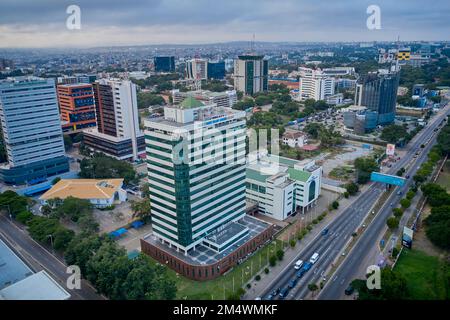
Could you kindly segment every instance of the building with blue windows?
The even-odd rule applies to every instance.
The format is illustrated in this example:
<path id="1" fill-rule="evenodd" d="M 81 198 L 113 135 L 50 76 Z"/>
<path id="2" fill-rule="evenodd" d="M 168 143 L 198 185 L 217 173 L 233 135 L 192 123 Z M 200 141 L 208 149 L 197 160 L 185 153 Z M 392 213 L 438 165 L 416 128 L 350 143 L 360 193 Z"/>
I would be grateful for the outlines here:
<path id="1" fill-rule="evenodd" d="M 225 70 L 225 62 L 223 61 L 220 61 L 216 62 L 208 62 L 207 69 L 207 78 L 210 79 L 216 80 L 220 80 L 225 78 L 226 71 Z"/>
<path id="2" fill-rule="evenodd" d="M 175 57 L 173 56 L 158 56 L 154 57 L 154 68 L 155 72 L 174 72 L 175 70 Z"/>
<path id="3" fill-rule="evenodd" d="M 0 81 L 0 113 L 1 127 L 3 132 L 4 142 L 8 162 L 0 166 L 0 180 L 7 184 L 31 184 L 42 181 L 51 176 L 61 174 L 69 171 L 69 165 L 68 160 L 65 156 L 65 152 L 57 98 L 54 80 L 34 77 L 18 77 Z"/>

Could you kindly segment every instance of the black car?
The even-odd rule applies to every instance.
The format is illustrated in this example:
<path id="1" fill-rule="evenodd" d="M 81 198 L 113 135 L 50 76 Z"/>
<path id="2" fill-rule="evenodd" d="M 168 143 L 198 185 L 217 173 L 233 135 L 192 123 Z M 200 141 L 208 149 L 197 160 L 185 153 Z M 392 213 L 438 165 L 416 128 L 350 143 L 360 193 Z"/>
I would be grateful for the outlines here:
<path id="1" fill-rule="evenodd" d="M 353 294 L 354 290 L 353 286 L 352 286 L 350 283 L 346 289 L 345 288 L 345 293 L 346 295 L 350 295 Z"/>
<path id="2" fill-rule="evenodd" d="M 280 299 L 284 299 L 287 295 L 289 291 L 289 288 L 284 288 L 280 291 L 279 295 Z"/>
<path id="3" fill-rule="evenodd" d="M 280 292 L 281 289 L 279 288 L 275 289 L 271 294 L 273 296 L 277 296 Z"/>

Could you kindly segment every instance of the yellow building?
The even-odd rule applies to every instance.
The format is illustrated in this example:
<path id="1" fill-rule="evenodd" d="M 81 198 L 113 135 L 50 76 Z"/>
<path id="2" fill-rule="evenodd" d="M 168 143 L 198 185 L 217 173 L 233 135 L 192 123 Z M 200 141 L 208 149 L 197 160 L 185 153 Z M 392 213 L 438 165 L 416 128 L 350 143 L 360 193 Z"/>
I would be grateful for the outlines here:
<path id="1" fill-rule="evenodd" d="M 48 200 L 57 198 L 64 199 L 71 196 L 76 198 L 88 200 L 96 207 L 101 208 L 110 206 L 117 202 L 127 201 L 127 192 L 122 188 L 124 179 L 62 179 L 55 184 L 52 188 L 43 194 L 40 198 L 42 204 L 46 204 Z"/>

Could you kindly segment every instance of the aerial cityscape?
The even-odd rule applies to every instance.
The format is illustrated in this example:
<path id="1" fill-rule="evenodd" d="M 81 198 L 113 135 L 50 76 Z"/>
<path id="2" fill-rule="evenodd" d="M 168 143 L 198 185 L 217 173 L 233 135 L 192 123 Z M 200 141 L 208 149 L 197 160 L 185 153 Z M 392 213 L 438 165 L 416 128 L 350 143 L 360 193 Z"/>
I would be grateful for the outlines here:
<path id="1" fill-rule="evenodd" d="M 83 1 L 66 2 L 22 0 L 0 4 L 0 303 L 10 300 L 108 300 L 235 301 L 233 309 L 224 309 L 235 316 L 262 312 L 257 305 L 283 306 L 285 300 L 450 300 L 450 158 L 450 3 L 441 0 L 424 7 L 420 1 L 408 1 L 408 6 L 383 0 L 373 4 L 367 1 L 313 2 L 298 0 L 262 1 L 139 1 L 102 3 Z M 171 314 L 207 317 L 207 309 L 174 307 Z M 237 309 L 254 305 L 255 309 Z"/>

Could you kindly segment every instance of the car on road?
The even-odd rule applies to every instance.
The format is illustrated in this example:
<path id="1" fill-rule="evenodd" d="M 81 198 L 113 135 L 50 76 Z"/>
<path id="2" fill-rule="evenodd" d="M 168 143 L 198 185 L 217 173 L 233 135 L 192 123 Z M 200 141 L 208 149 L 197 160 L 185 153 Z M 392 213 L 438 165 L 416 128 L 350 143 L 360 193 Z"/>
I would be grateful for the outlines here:
<path id="1" fill-rule="evenodd" d="M 303 267 L 303 270 L 306 272 L 311 269 L 312 265 L 312 263 L 308 262 L 306 262 Z"/>
<path id="2" fill-rule="evenodd" d="M 311 257 L 309 261 L 312 265 L 313 264 L 318 260 L 319 256 L 319 255 L 316 251 Z"/>
<path id="3" fill-rule="evenodd" d="M 262 300 L 261 297 L 256 297 L 255 300 Z"/>
<path id="4" fill-rule="evenodd" d="M 347 288 L 346 288 L 344 292 L 346 294 L 344 295 L 349 295 L 353 294 L 354 290 L 353 286 L 350 284 L 349 284 Z"/>
<path id="5" fill-rule="evenodd" d="M 300 269 L 298 272 L 297 270 L 296 277 L 299 279 L 303 276 L 306 271 L 305 269 Z"/>
<path id="6" fill-rule="evenodd" d="M 273 300 L 274 296 L 271 294 L 269 294 L 266 298 L 265 300 Z"/>
<path id="7" fill-rule="evenodd" d="M 410 175 L 406 175 L 405 178 L 408 179 L 410 178 Z"/>
<path id="8" fill-rule="evenodd" d="M 294 266 L 294 269 L 298 270 L 302 267 L 303 263 L 303 261 L 301 260 L 297 260 Z"/>
<path id="9" fill-rule="evenodd" d="M 297 279 L 295 278 L 293 279 L 291 279 L 288 284 L 289 289 L 290 288 L 294 288 L 297 283 Z"/>
<path id="10" fill-rule="evenodd" d="M 330 229 L 326 228 L 322 230 L 321 235 L 324 236 L 328 234 L 329 230 Z"/>
<path id="11" fill-rule="evenodd" d="M 271 295 L 275 297 L 276 296 L 280 293 L 281 289 L 282 288 L 278 288 L 274 290 L 273 290 L 271 294 Z"/>
<path id="12" fill-rule="evenodd" d="M 402 191 L 398 191 L 397 194 L 398 195 L 402 195 Z"/>
<path id="13" fill-rule="evenodd" d="M 287 288 L 284 288 L 280 291 L 279 296 L 280 299 L 284 299 L 287 295 L 289 291 L 289 287 L 285 287 Z"/>

